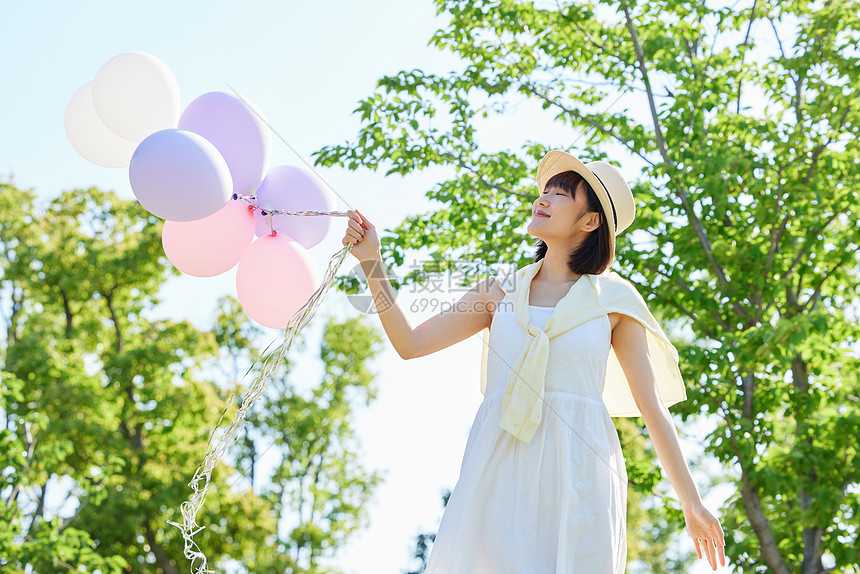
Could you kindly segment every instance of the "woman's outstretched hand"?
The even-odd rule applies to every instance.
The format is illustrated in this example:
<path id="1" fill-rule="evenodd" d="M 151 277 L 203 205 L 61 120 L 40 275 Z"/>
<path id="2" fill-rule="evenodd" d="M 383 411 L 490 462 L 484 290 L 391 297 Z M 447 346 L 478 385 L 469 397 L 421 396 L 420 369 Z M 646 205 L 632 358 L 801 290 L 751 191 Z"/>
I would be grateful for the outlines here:
<path id="1" fill-rule="evenodd" d="M 370 259 L 375 259 L 379 258 L 380 248 L 380 240 L 377 234 L 375 226 L 364 216 L 357 210 L 349 210 L 347 212 L 349 219 L 345 235 L 342 244 L 345 245 L 352 242 L 353 246 L 351 253 L 361 262 Z"/>
<path id="2" fill-rule="evenodd" d="M 722 528 L 718 519 L 705 508 L 704 504 L 697 504 L 689 508 L 683 508 L 684 516 L 688 532 L 693 540 L 699 559 L 703 557 L 702 547 L 713 570 L 717 570 L 717 552 L 719 556 L 719 562 L 721 566 L 726 566 L 725 553 L 725 540 Z"/>

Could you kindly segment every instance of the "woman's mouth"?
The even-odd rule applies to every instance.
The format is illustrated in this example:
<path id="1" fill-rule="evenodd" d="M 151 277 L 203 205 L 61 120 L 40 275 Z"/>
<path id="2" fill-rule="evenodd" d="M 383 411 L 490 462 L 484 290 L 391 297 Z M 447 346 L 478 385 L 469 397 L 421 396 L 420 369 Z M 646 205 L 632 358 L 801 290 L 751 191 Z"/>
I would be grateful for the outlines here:
<path id="1" fill-rule="evenodd" d="M 534 217 L 536 218 L 540 217 L 545 218 L 551 217 L 550 216 L 544 213 L 539 212 L 535 212 Z"/>

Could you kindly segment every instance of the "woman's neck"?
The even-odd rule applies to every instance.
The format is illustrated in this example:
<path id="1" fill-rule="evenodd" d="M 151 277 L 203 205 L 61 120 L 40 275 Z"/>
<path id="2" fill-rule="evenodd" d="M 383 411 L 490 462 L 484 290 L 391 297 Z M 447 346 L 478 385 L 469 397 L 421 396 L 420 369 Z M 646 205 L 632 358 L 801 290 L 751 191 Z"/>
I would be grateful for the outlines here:
<path id="1" fill-rule="evenodd" d="M 569 254 L 560 253 L 556 254 L 548 250 L 546 255 L 541 261 L 541 266 L 534 278 L 534 279 L 551 284 L 571 284 L 576 282 L 581 275 L 573 273 L 568 265 Z"/>

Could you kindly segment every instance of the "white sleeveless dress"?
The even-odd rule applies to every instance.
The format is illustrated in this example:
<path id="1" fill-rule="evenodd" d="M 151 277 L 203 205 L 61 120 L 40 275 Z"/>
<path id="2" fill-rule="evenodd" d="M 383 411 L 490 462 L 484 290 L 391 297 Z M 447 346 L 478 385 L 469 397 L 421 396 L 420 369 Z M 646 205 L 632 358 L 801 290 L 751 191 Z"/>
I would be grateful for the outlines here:
<path id="1" fill-rule="evenodd" d="M 550 339 L 542 418 L 531 442 L 526 444 L 499 427 L 502 398 L 512 365 L 521 353 L 527 334 L 517 321 L 514 304 L 505 296 L 494 315 L 490 329 L 486 392 L 470 430 L 463 456 L 459 478 L 446 505 L 424 574 L 624 574 L 626 562 L 626 469 L 618 436 L 601 396 L 611 341 L 611 324 L 606 314 Z M 529 305 L 530 322 L 543 328 L 555 308 Z"/>

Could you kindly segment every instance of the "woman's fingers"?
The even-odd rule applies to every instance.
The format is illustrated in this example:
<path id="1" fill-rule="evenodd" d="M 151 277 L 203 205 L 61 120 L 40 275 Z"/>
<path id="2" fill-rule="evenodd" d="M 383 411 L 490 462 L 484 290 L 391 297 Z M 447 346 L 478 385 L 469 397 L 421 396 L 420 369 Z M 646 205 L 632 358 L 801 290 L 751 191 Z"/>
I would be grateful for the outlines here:
<path id="1" fill-rule="evenodd" d="M 347 237 L 348 237 L 355 240 L 355 242 L 359 242 L 363 239 L 363 235 L 353 229 L 349 228 L 346 233 Z"/>
<path id="2" fill-rule="evenodd" d="M 375 229 L 375 226 L 369 221 L 368 221 L 364 215 L 359 212 L 361 211 L 356 210 L 356 212 L 361 218 L 361 222 L 363 227 L 371 229 Z"/>
<path id="3" fill-rule="evenodd" d="M 364 229 L 361 224 L 360 216 L 350 209 L 347 213 L 349 218 L 344 240 L 349 241 L 354 244 L 359 242 L 363 239 L 364 233 Z"/>
<path id="4" fill-rule="evenodd" d="M 705 558 L 712 568 L 716 570 L 718 562 L 725 566 L 724 550 L 719 546 L 719 556 L 717 551 L 719 542 L 716 538 L 702 536 L 704 537 L 694 538 L 694 544 L 699 559 Z"/>
<path id="5" fill-rule="evenodd" d="M 351 222 L 354 221 L 362 229 L 368 229 L 375 230 L 375 226 L 358 210 L 348 210 L 347 213 L 349 217 Z"/>
<path id="6" fill-rule="evenodd" d="M 361 222 L 361 217 L 353 210 L 348 210 L 347 213 L 348 216 L 351 221 L 355 221 L 360 224 Z"/>
<path id="7" fill-rule="evenodd" d="M 348 226 L 358 231 L 363 232 L 364 229 L 367 229 L 360 217 L 353 212 L 353 215 L 350 216 L 350 220 L 348 222 Z"/>
<path id="8" fill-rule="evenodd" d="M 716 558 L 715 547 L 712 540 L 708 538 L 704 540 L 707 551 L 708 562 L 711 564 L 712 569 L 716 570 Z"/>

